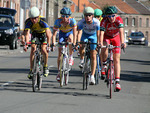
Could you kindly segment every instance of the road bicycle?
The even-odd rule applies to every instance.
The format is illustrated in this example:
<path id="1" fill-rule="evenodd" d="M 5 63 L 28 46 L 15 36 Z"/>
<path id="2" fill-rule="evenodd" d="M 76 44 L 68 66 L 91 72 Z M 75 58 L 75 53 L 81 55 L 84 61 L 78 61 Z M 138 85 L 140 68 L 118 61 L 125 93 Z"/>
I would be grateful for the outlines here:
<path id="1" fill-rule="evenodd" d="M 87 89 L 89 85 L 91 71 L 91 67 L 90 56 L 90 44 L 98 44 L 96 43 L 91 43 L 89 39 L 87 42 L 79 42 L 79 43 L 84 45 L 85 52 L 84 55 L 84 61 L 83 68 L 80 69 L 82 69 L 83 77 L 83 90 L 87 90 Z"/>
<path id="2" fill-rule="evenodd" d="M 33 74 L 32 79 L 32 87 L 34 93 L 36 90 L 37 87 L 39 91 L 40 90 L 42 85 L 42 78 L 43 74 L 44 62 L 43 55 L 41 53 L 41 46 L 42 44 L 38 39 L 37 37 L 36 40 L 37 38 L 36 42 L 30 44 L 35 44 L 36 46 L 36 51 L 34 53 L 34 59 L 33 63 L 34 61 L 33 65 L 32 74 Z"/>
<path id="3" fill-rule="evenodd" d="M 107 68 L 108 66 L 106 73 L 106 77 L 105 81 L 107 85 L 107 86 L 109 89 L 109 97 L 112 98 L 112 93 L 113 89 L 115 93 L 116 90 L 115 89 L 115 78 L 114 69 L 113 54 L 113 49 L 116 48 L 121 48 L 121 46 L 114 46 L 110 44 L 111 45 L 101 47 L 104 48 L 108 48 L 108 53 L 107 64 Z M 122 48 L 124 52 L 125 52 L 124 49 L 125 48 Z"/>
<path id="4" fill-rule="evenodd" d="M 69 71 L 71 70 L 71 66 L 69 64 L 68 47 L 68 45 L 73 43 L 69 42 L 67 42 L 67 39 L 64 40 L 66 41 L 59 43 L 57 44 L 63 47 L 62 48 L 61 54 L 62 52 L 60 59 L 59 71 L 60 73 L 60 86 L 62 87 L 64 84 L 64 82 L 66 86 L 67 85 L 69 80 Z"/>

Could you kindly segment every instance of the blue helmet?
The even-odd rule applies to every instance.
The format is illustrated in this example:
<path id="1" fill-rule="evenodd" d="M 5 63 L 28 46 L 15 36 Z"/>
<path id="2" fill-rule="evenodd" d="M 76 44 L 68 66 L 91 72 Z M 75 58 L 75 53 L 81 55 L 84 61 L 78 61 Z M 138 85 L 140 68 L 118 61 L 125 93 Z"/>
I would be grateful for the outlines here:
<path id="1" fill-rule="evenodd" d="M 72 13 L 70 9 L 70 8 L 65 7 L 60 10 L 60 14 L 67 15 L 71 15 Z"/>

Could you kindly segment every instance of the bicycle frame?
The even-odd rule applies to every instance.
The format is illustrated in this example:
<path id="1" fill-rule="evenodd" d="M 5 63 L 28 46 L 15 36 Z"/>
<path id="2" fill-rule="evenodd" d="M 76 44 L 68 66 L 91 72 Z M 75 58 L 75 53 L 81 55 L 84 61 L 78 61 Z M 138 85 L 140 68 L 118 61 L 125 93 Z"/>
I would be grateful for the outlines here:
<path id="1" fill-rule="evenodd" d="M 35 42 L 37 43 L 33 43 L 31 44 L 36 44 L 36 51 L 34 53 L 34 62 L 32 71 L 33 75 L 32 80 L 32 88 L 34 93 L 36 91 L 36 87 L 38 86 L 38 90 L 40 90 L 42 85 L 42 81 L 43 69 L 44 62 L 43 59 L 43 55 L 41 53 L 41 43 L 39 43 Z"/>
<path id="2" fill-rule="evenodd" d="M 62 52 L 61 57 L 59 69 L 60 71 L 60 86 L 62 87 L 65 79 L 65 85 L 67 85 L 69 80 L 69 72 L 71 69 L 69 65 L 69 61 L 68 50 L 67 48 L 68 44 L 73 44 L 70 42 L 60 42 L 62 43 L 58 43 L 62 45 L 62 49 L 61 54 Z"/>
<path id="3" fill-rule="evenodd" d="M 114 87 L 113 87 L 115 84 L 115 78 L 114 69 L 113 54 L 113 49 L 116 48 L 120 48 L 120 46 L 114 46 L 110 44 L 109 46 L 103 47 L 101 48 L 108 48 L 108 55 L 107 62 L 108 68 L 106 74 L 106 79 L 107 87 L 108 87 L 110 91 L 109 90 L 110 95 L 109 93 L 110 98 L 112 98 L 112 89 L 114 89 Z"/>

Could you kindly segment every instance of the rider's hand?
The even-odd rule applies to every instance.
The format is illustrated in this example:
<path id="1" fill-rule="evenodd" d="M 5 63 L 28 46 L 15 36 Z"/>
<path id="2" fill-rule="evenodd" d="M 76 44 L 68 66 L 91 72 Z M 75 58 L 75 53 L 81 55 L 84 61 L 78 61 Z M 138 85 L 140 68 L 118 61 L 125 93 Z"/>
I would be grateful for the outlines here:
<path id="1" fill-rule="evenodd" d="M 126 48 L 126 43 L 122 43 L 121 46 L 121 48 Z"/>
<path id="2" fill-rule="evenodd" d="M 55 49 L 55 45 L 53 44 L 51 44 L 51 51 L 53 52 Z"/>
<path id="3" fill-rule="evenodd" d="M 29 45 L 24 45 L 23 48 L 24 51 L 27 52 L 28 46 Z"/>

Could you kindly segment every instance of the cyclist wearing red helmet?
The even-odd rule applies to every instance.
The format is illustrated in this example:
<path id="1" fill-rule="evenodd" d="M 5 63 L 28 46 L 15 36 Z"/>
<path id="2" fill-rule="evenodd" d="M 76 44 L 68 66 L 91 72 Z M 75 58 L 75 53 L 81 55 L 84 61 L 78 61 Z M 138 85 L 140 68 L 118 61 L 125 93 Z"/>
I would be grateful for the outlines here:
<path id="1" fill-rule="evenodd" d="M 117 11 L 116 7 L 112 6 L 108 6 L 110 7 L 107 7 L 105 11 L 106 15 L 106 17 L 104 17 L 101 23 L 100 28 L 100 44 L 103 45 L 110 44 L 110 43 L 114 46 L 118 46 L 122 45 L 122 46 L 126 47 L 126 44 L 124 42 L 124 28 L 123 21 L 121 17 L 117 15 Z M 120 69 L 121 71 L 120 64 L 120 52 L 121 54 L 120 48 L 114 48 L 113 52 L 114 68 L 115 72 L 116 86 L 116 91 L 120 91 L 121 90 L 120 79 Z M 103 64 L 102 73 L 102 79 L 106 78 L 105 77 L 105 74 L 106 62 L 108 54 L 108 49 L 102 49 L 102 53 L 101 51 Z"/>
<path id="2" fill-rule="evenodd" d="M 52 39 L 54 40 L 52 42 L 54 45 L 55 41 L 56 35 L 59 28 L 59 42 L 61 42 L 65 41 L 66 36 L 67 37 L 69 42 L 71 42 L 75 44 L 76 42 L 76 30 L 77 26 L 76 21 L 73 17 L 70 16 L 72 13 L 70 9 L 70 8 L 65 7 L 60 10 L 61 17 L 56 20 L 54 24 L 54 30 Z M 58 69 L 58 73 L 56 78 L 59 82 L 60 78 L 59 73 L 59 66 L 61 54 L 62 47 L 60 47 L 62 46 L 58 47 L 58 57 L 57 61 Z M 69 48 L 69 65 L 71 65 L 71 67 L 74 63 L 72 46 L 70 43 Z"/>

